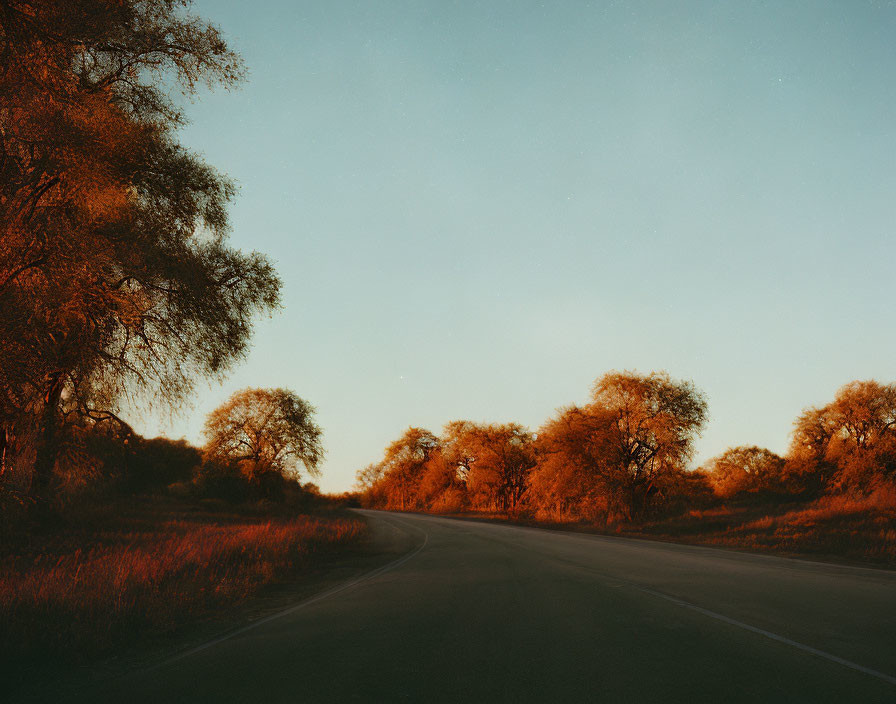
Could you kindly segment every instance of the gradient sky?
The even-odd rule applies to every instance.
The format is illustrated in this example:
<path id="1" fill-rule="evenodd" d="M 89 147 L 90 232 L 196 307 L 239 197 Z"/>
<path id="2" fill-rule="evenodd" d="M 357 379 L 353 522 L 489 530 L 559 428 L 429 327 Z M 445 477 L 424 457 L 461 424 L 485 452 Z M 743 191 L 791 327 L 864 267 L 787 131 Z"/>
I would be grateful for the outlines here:
<path id="1" fill-rule="evenodd" d="M 502 2 L 329 2 L 200 0 L 196 12 L 222 27 L 251 69 L 248 81 L 239 91 L 202 94 L 182 141 L 239 182 L 242 190 L 232 209 L 234 246 L 268 253 L 284 278 L 284 309 L 258 325 L 251 355 L 222 386 L 201 385 L 195 406 L 170 421 L 148 417 L 140 428 L 198 442 L 205 415 L 239 387 L 286 385 L 317 406 L 328 452 L 320 485 L 326 490 L 349 489 L 358 468 L 380 457 L 384 446 L 412 424 L 438 431 L 449 420 L 518 421 L 535 428 L 563 404 L 585 402 L 594 379 L 610 369 L 667 370 L 674 377 L 691 379 L 708 395 L 711 419 L 698 445 L 698 461 L 739 443 L 785 451 L 793 419 L 805 406 L 825 403 L 849 379 L 896 377 L 893 272 L 896 255 L 896 5 L 891 2 Z"/>

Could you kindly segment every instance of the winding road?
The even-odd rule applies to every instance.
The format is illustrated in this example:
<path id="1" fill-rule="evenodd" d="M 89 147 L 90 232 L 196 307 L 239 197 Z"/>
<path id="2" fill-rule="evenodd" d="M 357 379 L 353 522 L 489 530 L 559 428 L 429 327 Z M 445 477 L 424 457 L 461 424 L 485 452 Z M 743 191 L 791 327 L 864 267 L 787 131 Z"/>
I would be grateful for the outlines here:
<path id="1" fill-rule="evenodd" d="M 896 573 L 705 548 L 417 515 L 365 511 L 376 545 L 393 552 L 391 561 L 221 638 L 206 643 L 150 669 L 134 672 L 89 694 L 89 701 L 154 702 L 431 702 L 896 702 Z"/>

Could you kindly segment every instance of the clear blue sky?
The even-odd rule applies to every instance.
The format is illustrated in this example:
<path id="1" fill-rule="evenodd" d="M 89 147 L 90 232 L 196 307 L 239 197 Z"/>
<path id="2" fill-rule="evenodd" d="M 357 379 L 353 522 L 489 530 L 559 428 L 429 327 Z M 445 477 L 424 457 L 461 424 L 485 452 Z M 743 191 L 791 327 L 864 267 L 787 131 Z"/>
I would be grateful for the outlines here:
<path id="1" fill-rule="evenodd" d="M 711 420 L 698 446 L 700 459 L 745 442 L 785 451 L 793 419 L 807 405 L 824 403 L 849 379 L 896 377 L 893 270 L 896 259 L 896 8 L 892 2 L 504 2 L 329 2 L 201 0 L 196 11 L 222 27 L 251 70 L 240 91 L 206 94 L 193 106 L 182 140 L 242 185 L 232 211 L 234 245 L 270 254 L 285 281 L 283 311 L 258 325 L 251 357 L 221 386 L 201 386 L 195 407 L 167 423 L 147 419 L 142 428 L 196 441 L 206 413 L 243 386 L 288 386 L 317 406 L 329 455 L 320 484 L 326 491 L 350 488 L 356 469 L 380 457 L 383 447 L 412 423 L 438 431 L 448 420 L 519 421 L 535 428 L 561 405 L 585 401 L 594 378 L 611 369 L 663 370 L 694 381 L 709 397 Z"/>

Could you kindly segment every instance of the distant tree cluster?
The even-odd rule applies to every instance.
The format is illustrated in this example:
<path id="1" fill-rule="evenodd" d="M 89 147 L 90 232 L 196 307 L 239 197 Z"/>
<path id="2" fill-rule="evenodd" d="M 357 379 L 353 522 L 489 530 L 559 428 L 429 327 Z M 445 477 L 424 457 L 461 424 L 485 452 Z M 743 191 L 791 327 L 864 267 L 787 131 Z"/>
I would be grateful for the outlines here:
<path id="1" fill-rule="evenodd" d="M 364 505 L 391 509 L 451 513 L 473 511 L 531 515 L 545 519 L 597 522 L 632 522 L 706 506 L 719 501 L 749 502 L 812 499 L 831 492 L 867 493 L 896 481 L 896 385 L 883 385 L 873 381 L 847 383 L 828 406 L 807 409 L 795 422 L 792 447 L 785 458 L 759 446 L 732 447 L 694 471 L 689 468 L 695 442 L 707 420 L 707 403 L 702 393 L 691 383 L 674 380 L 665 373 L 610 372 L 595 382 L 589 404 L 562 408 L 535 433 L 518 424 L 485 424 L 457 420 L 446 425 L 440 437 L 422 428 L 411 428 L 387 448 L 382 460 L 358 472 L 358 484 Z"/>
<path id="2" fill-rule="evenodd" d="M 199 84 L 230 86 L 240 79 L 244 68 L 216 28 L 188 13 L 188 0 L 5 0 L 0 3 L 0 477 L 6 487 L 17 485 L 39 502 L 49 501 L 60 473 L 61 451 L 83 434 L 84 425 L 116 423 L 123 439 L 132 432 L 116 415 L 121 398 L 150 397 L 169 407 L 186 399 L 197 377 L 219 375 L 245 354 L 254 317 L 278 305 L 280 281 L 265 256 L 242 252 L 228 245 L 227 205 L 235 190 L 231 182 L 178 143 L 176 131 L 185 118 L 170 92 L 192 94 Z"/>
<path id="3" fill-rule="evenodd" d="M 133 431 L 122 433 L 120 421 L 69 422 L 60 427 L 59 438 L 60 451 L 55 470 L 58 498 L 66 509 L 113 502 L 135 496 L 163 495 L 176 498 L 221 501 L 231 504 L 287 504 L 293 508 L 308 508 L 320 499 L 320 490 L 307 479 L 317 478 L 323 457 L 322 432 L 314 419 L 315 408 L 289 389 L 242 389 L 209 415 L 205 427 L 206 445 L 198 448 L 181 439 L 145 438 Z M 0 506 L 0 537 L 23 527 L 27 503 L 8 501 Z"/>

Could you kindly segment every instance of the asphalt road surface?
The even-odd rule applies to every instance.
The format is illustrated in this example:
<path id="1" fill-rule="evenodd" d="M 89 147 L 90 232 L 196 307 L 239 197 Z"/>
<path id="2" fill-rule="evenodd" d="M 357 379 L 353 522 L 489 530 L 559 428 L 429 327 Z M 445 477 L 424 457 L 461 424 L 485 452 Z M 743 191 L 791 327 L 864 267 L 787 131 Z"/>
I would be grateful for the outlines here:
<path id="1" fill-rule="evenodd" d="M 149 670 L 135 671 L 84 695 L 91 702 L 242 702 L 445 701 L 468 702 L 896 702 L 896 573 L 630 539 L 593 536 L 427 516 L 365 511 L 379 546 L 394 551 L 388 563 L 229 636 L 205 644 Z"/>

